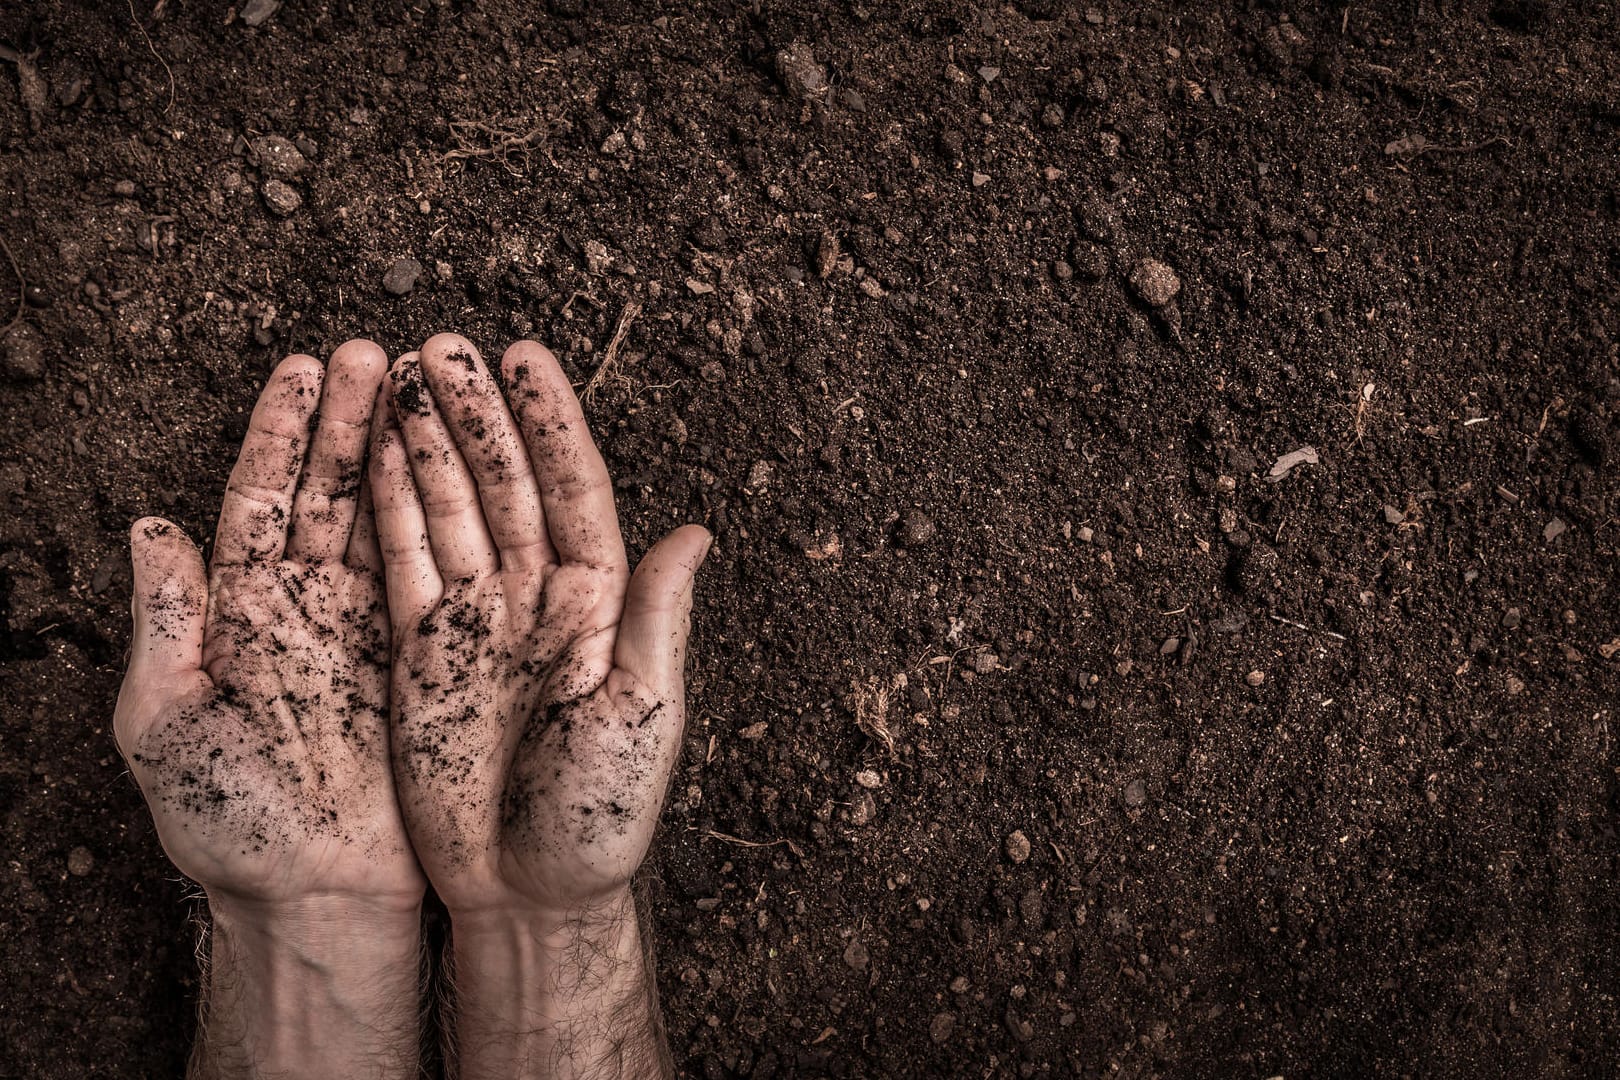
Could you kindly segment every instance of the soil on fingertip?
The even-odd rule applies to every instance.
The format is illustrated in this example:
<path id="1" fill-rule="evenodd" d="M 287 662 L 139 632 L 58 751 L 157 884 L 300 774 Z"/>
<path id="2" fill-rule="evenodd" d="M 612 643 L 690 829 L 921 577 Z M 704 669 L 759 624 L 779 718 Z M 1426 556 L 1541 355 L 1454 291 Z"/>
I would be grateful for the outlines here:
<path id="1" fill-rule="evenodd" d="M 22 319 L 0 338 L 0 841 L 0 1076 L 178 1076 L 193 1032 L 196 970 L 189 889 L 166 861 L 109 730 L 129 634 L 128 523 L 152 512 L 206 540 L 256 393 L 279 358 L 369 336 L 396 356 L 454 329 L 494 358 L 515 338 L 545 341 L 583 389 L 633 554 L 684 521 L 716 533 L 695 602 L 687 742 L 648 871 L 660 997 L 682 1074 L 696 1077 L 1226 1075 L 1606 1076 L 1620 1057 L 1617 733 L 1620 499 L 1620 35 L 1611 5 L 1515 0 L 1389 4 L 947 3 L 637 5 L 569 0 L 245 5 L 39 2 L 0 11 L 0 229 L 24 282 Z M 0 262 L 0 313 L 20 285 Z"/>

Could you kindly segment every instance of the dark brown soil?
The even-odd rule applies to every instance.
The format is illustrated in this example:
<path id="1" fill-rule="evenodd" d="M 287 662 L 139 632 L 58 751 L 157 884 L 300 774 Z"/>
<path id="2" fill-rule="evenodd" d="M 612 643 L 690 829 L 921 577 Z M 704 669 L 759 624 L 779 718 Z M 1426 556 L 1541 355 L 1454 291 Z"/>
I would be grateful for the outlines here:
<path id="1" fill-rule="evenodd" d="M 0 63 L 0 229 L 26 278 L 28 306 L 0 349 L 0 778 L 5 864 L 0 873 L 0 1076 L 174 1076 L 189 1040 L 194 969 L 187 889 L 166 862 L 108 730 L 128 629 L 127 523 L 156 511 L 207 537 L 250 405 L 276 358 L 365 334 L 396 352 L 455 328 L 493 353 L 523 334 L 550 342 L 589 395 L 633 552 L 679 521 L 706 522 L 720 537 L 700 585 L 688 745 L 652 864 L 660 981 L 675 1052 L 691 1076 L 1120 1075 L 1607 1075 L 1620 1052 L 1617 756 L 1620 349 L 1620 17 L 1613 3 L 1560 0 L 1272 5 L 1182 15 L 1169 3 L 666 5 L 523 0 L 291 3 L 253 29 L 221 3 L 41 0 L 0 13 L 0 36 L 23 60 Z M 1274 460 L 1308 445 L 1318 458 L 1269 483 Z"/>

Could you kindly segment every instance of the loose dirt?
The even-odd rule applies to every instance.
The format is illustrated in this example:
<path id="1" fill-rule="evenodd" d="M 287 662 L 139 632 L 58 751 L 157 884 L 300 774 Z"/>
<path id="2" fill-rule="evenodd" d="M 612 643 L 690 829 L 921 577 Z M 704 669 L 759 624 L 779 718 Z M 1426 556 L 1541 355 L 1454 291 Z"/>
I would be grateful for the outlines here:
<path id="1" fill-rule="evenodd" d="M 552 0 L 220 4 L 39 2 L 0 13 L 0 230 L 26 284 L 21 318 L 0 341 L 0 800 L 6 861 L 0 872 L 0 1074 L 42 1077 L 176 1075 L 190 1039 L 195 975 L 187 889 L 166 863 L 109 730 L 128 632 L 128 522 L 152 511 L 206 538 L 253 400 L 276 359 L 368 335 L 396 354 L 453 328 L 493 355 L 522 335 L 550 343 L 590 397 L 632 553 L 684 520 L 718 534 L 698 591 L 687 744 L 649 871 L 661 990 L 675 1052 L 690 1076 L 1605 1074 L 1617 1058 L 1616 741 L 1620 606 L 1616 588 L 1620 79 L 1614 6 L 1541 0 L 1200 7 L 1092 2 L 635 5 Z M 20 287 L 0 264 L 0 319 Z"/>

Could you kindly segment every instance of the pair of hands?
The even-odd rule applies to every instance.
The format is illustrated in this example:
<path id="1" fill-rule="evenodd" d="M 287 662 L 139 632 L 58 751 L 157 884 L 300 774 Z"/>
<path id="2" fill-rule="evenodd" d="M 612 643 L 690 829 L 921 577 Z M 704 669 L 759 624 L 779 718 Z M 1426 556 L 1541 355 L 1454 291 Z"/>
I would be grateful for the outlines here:
<path id="1" fill-rule="evenodd" d="M 645 1011 L 652 1057 L 661 1044 L 628 886 L 649 845 L 680 742 L 684 713 L 683 663 L 693 579 L 711 540 L 700 526 L 675 529 L 629 573 L 607 472 L 568 380 L 549 350 L 524 340 L 502 358 L 506 395 L 466 339 L 440 334 L 392 364 L 374 343 L 351 340 L 324 367 L 306 355 L 283 360 L 261 395 L 227 489 L 210 566 L 178 527 L 150 517 L 132 527 L 135 635 L 114 729 L 172 860 L 207 891 L 216 928 L 210 1001 L 199 1057 L 300 1070 L 285 1054 L 366 1054 L 384 1075 L 389 1051 L 338 1031 L 297 1040 L 296 1030 L 346 1014 L 381 1041 L 393 1036 L 414 1066 L 416 1001 L 389 1001 L 416 987 L 420 904 L 429 881 L 451 913 L 461 1074 L 563 1074 L 597 1027 L 620 1043 Z M 215 1013 L 280 1009 L 282 1031 L 256 1032 L 249 1017 L 225 1036 Z M 316 1073 L 355 1075 L 328 1055 Z M 325 994 L 329 1016 L 310 1015 Z"/>

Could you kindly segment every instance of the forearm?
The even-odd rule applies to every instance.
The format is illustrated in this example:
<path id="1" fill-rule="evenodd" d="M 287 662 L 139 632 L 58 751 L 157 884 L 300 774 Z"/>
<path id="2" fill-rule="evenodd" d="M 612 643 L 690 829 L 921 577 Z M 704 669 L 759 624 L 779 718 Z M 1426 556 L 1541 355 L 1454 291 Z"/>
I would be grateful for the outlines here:
<path id="1" fill-rule="evenodd" d="M 210 952 L 200 1025 L 189 1074 L 196 1080 L 232 1080 L 251 1077 L 412 1077 L 418 1072 L 421 965 L 419 909 L 374 906 L 361 901 L 325 898 L 290 904 L 243 903 L 211 898 Z"/>
<path id="2" fill-rule="evenodd" d="M 460 1080 L 503 1078 L 558 1078 L 562 1080 L 663 1080 L 674 1075 L 657 1005 L 654 979 L 643 944 L 633 900 L 628 894 L 590 913 L 561 918 L 510 912 L 453 918 L 449 960 L 455 991 L 453 1026 L 455 1074 Z"/>

